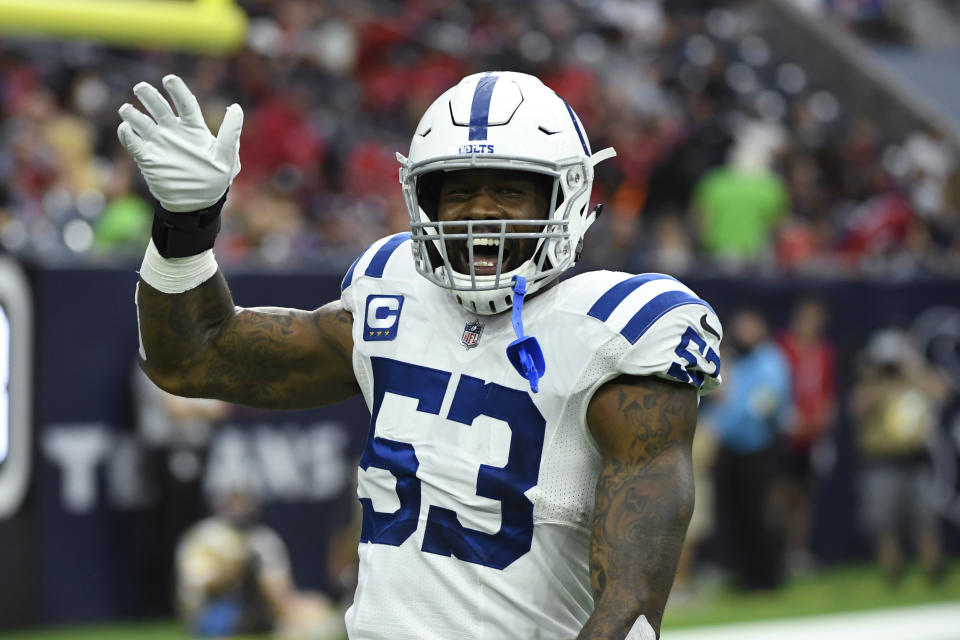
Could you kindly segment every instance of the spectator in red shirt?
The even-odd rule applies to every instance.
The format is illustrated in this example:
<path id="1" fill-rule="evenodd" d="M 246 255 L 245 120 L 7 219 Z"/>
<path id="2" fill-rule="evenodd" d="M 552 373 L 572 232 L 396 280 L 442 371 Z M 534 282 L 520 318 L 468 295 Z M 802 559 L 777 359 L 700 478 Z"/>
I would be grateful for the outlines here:
<path id="1" fill-rule="evenodd" d="M 784 449 L 786 460 L 783 482 L 783 506 L 786 512 L 787 534 L 786 538 L 788 566 L 795 571 L 811 565 L 812 558 L 809 550 L 810 510 L 817 474 L 812 463 L 814 446 L 833 425 L 836 411 L 836 367 L 834 347 L 823 334 L 827 319 L 827 311 L 822 301 L 812 298 L 803 298 L 794 309 L 789 328 L 780 334 L 778 341 L 791 369 L 792 391 L 794 412 L 788 426 Z"/>

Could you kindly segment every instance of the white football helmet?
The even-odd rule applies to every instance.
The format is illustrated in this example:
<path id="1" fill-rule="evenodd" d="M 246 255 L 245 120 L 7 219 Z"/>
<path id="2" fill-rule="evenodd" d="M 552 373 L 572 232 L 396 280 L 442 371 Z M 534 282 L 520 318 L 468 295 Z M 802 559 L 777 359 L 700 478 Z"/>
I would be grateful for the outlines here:
<path id="1" fill-rule="evenodd" d="M 400 180 L 410 219 L 415 262 L 419 273 L 436 284 L 449 290 L 466 309 L 479 314 L 494 314 L 507 310 L 512 304 L 511 286 L 514 275 L 526 277 L 528 295 L 532 294 L 572 266 L 579 256 L 583 235 L 596 218 L 596 211 L 588 208 L 596 163 L 616 155 L 611 147 L 593 154 L 581 122 L 568 104 L 536 77 L 516 72 L 488 72 L 468 76 L 439 97 L 425 112 L 413 136 L 408 159 L 398 153 Z M 518 170 L 536 173 L 553 180 L 545 219 L 441 221 L 436 218 L 436 205 L 425 187 L 431 173 L 480 168 Z M 518 266 L 504 273 L 504 248 L 510 240 L 536 239 L 536 249 Z M 477 275 L 474 263 L 474 248 L 479 245 L 499 247 L 495 273 Z M 468 257 L 469 274 L 453 269 L 446 241 L 465 242 Z"/>

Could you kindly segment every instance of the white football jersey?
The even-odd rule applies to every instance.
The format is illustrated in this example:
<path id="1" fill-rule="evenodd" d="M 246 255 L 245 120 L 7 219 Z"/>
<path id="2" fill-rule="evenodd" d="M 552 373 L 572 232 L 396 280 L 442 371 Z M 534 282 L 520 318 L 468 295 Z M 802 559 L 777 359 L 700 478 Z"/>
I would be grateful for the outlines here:
<path id="1" fill-rule="evenodd" d="M 363 511 L 358 588 L 345 620 L 351 640 L 435 640 L 574 639 L 593 610 L 588 557 L 595 488 L 602 459 L 586 425 L 587 404 L 600 385 L 622 374 L 654 375 L 691 384 L 706 393 L 719 383 L 720 323 L 711 307 L 678 281 L 666 275 L 590 272 L 565 280 L 524 302 L 522 317 L 525 334 L 534 336 L 542 347 L 547 367 L 536 394 L 507 359 L 506 348 L 516 337 L 509 312 L 487 317 L 469 313 L 449 293 L 416 273 L 408 232 L 375 242 L 353 265 L 342 282 L 342 304 L 353 316 L 353 367 L 371 414 L 369 437 L 360 462 L 358 492 Z"/>

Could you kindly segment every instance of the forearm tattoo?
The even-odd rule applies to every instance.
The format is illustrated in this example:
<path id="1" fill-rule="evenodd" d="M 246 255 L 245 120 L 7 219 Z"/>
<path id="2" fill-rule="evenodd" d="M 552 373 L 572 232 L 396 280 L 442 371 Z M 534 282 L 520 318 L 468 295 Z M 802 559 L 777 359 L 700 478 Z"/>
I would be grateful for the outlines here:
<path id="1" fill-rule="evenodd" d="M 650 378 L 638 383 L 617 386 L 616 411 L 608 411 L 604 418 L 614 421 L 615 428 L 606 431 L 622 431 L 609 441 L 598 440 L 607 453 L 597 485 L 590 555 L 591 579 L 596 609 L 579 638 L 623 639 L 638 615 L 643 614 L 658 633 L 693 507 L 694 497 L 690 449 L 696 422 L 697 405 L 695 392 L 671 383 Z"/>
<path id="2" fill-rule="evenodd" d="M 271 408 L 298 408 L 324 402 L 329 394 L 337 395 L 349 381 L 351 353 L 349 338 L 352 317 L 341 308 L 312 312 L 280 308 L 236 309 L 223 275 L 219 273 L 195 289 L 176 295 L 162 294 L 141 282 L 138 301 L 141 334 L 147 358 L 140 365 L 159 383 L 180 395 L 218 398 L 247 405 Z"/>

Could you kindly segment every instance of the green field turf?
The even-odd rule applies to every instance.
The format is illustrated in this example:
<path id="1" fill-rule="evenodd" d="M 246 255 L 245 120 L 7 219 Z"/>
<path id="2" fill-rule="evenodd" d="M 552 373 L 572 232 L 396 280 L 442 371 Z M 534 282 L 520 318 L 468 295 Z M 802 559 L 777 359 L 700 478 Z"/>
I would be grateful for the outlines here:
<path id="1" fill-rule="evenodd" d="M 59 628 L 60 629 L 26 630 L 0 635 L 3 640 L 180 640 L 190 638 L 187 634 L 180 632 L 173 623 L 153 622 L 138 624 Z"/>
<path id="2" fill-rule="evenodd" d="M 710 585 L 699 584 L 690 598 L 668 604 L 662 629 L 845 612 L 949 601 L 960 602 L 960 561 L 952 561 L 944 579 L 937 587 L 927 583 L 918 568 L 911 568 L 898 586 L 892 587 L 884 581 L 878 569 L 864 566 L 833 568 L 793 579 L 779 591 L 747 594 L 734 591 L 719 584 Z"/>
<path id="3" fill-rule="evenodd" d="M 876 569 L 861 566 L 830 569 L 795 579 L 778 592 L 746 595 L 731 590 L 718 583 L 700 583 L 688 599 L 669 603 L 663 626 L 664 630 L 703 625 L 853 611 L 949 601 L 960 602 L 960 561 L 953 561 L 943 583 L 936 587 L 928 586 L 916 568 L 909 572 L 899 586 L 892 588 L 885 584 Z M 172 623 L 160 622 L 21 631 L 0 634 L 0 640 L 186 640 L 189 636 Z M 241 640 L 264 640 L 265 637 L 249 637 Z"/>

